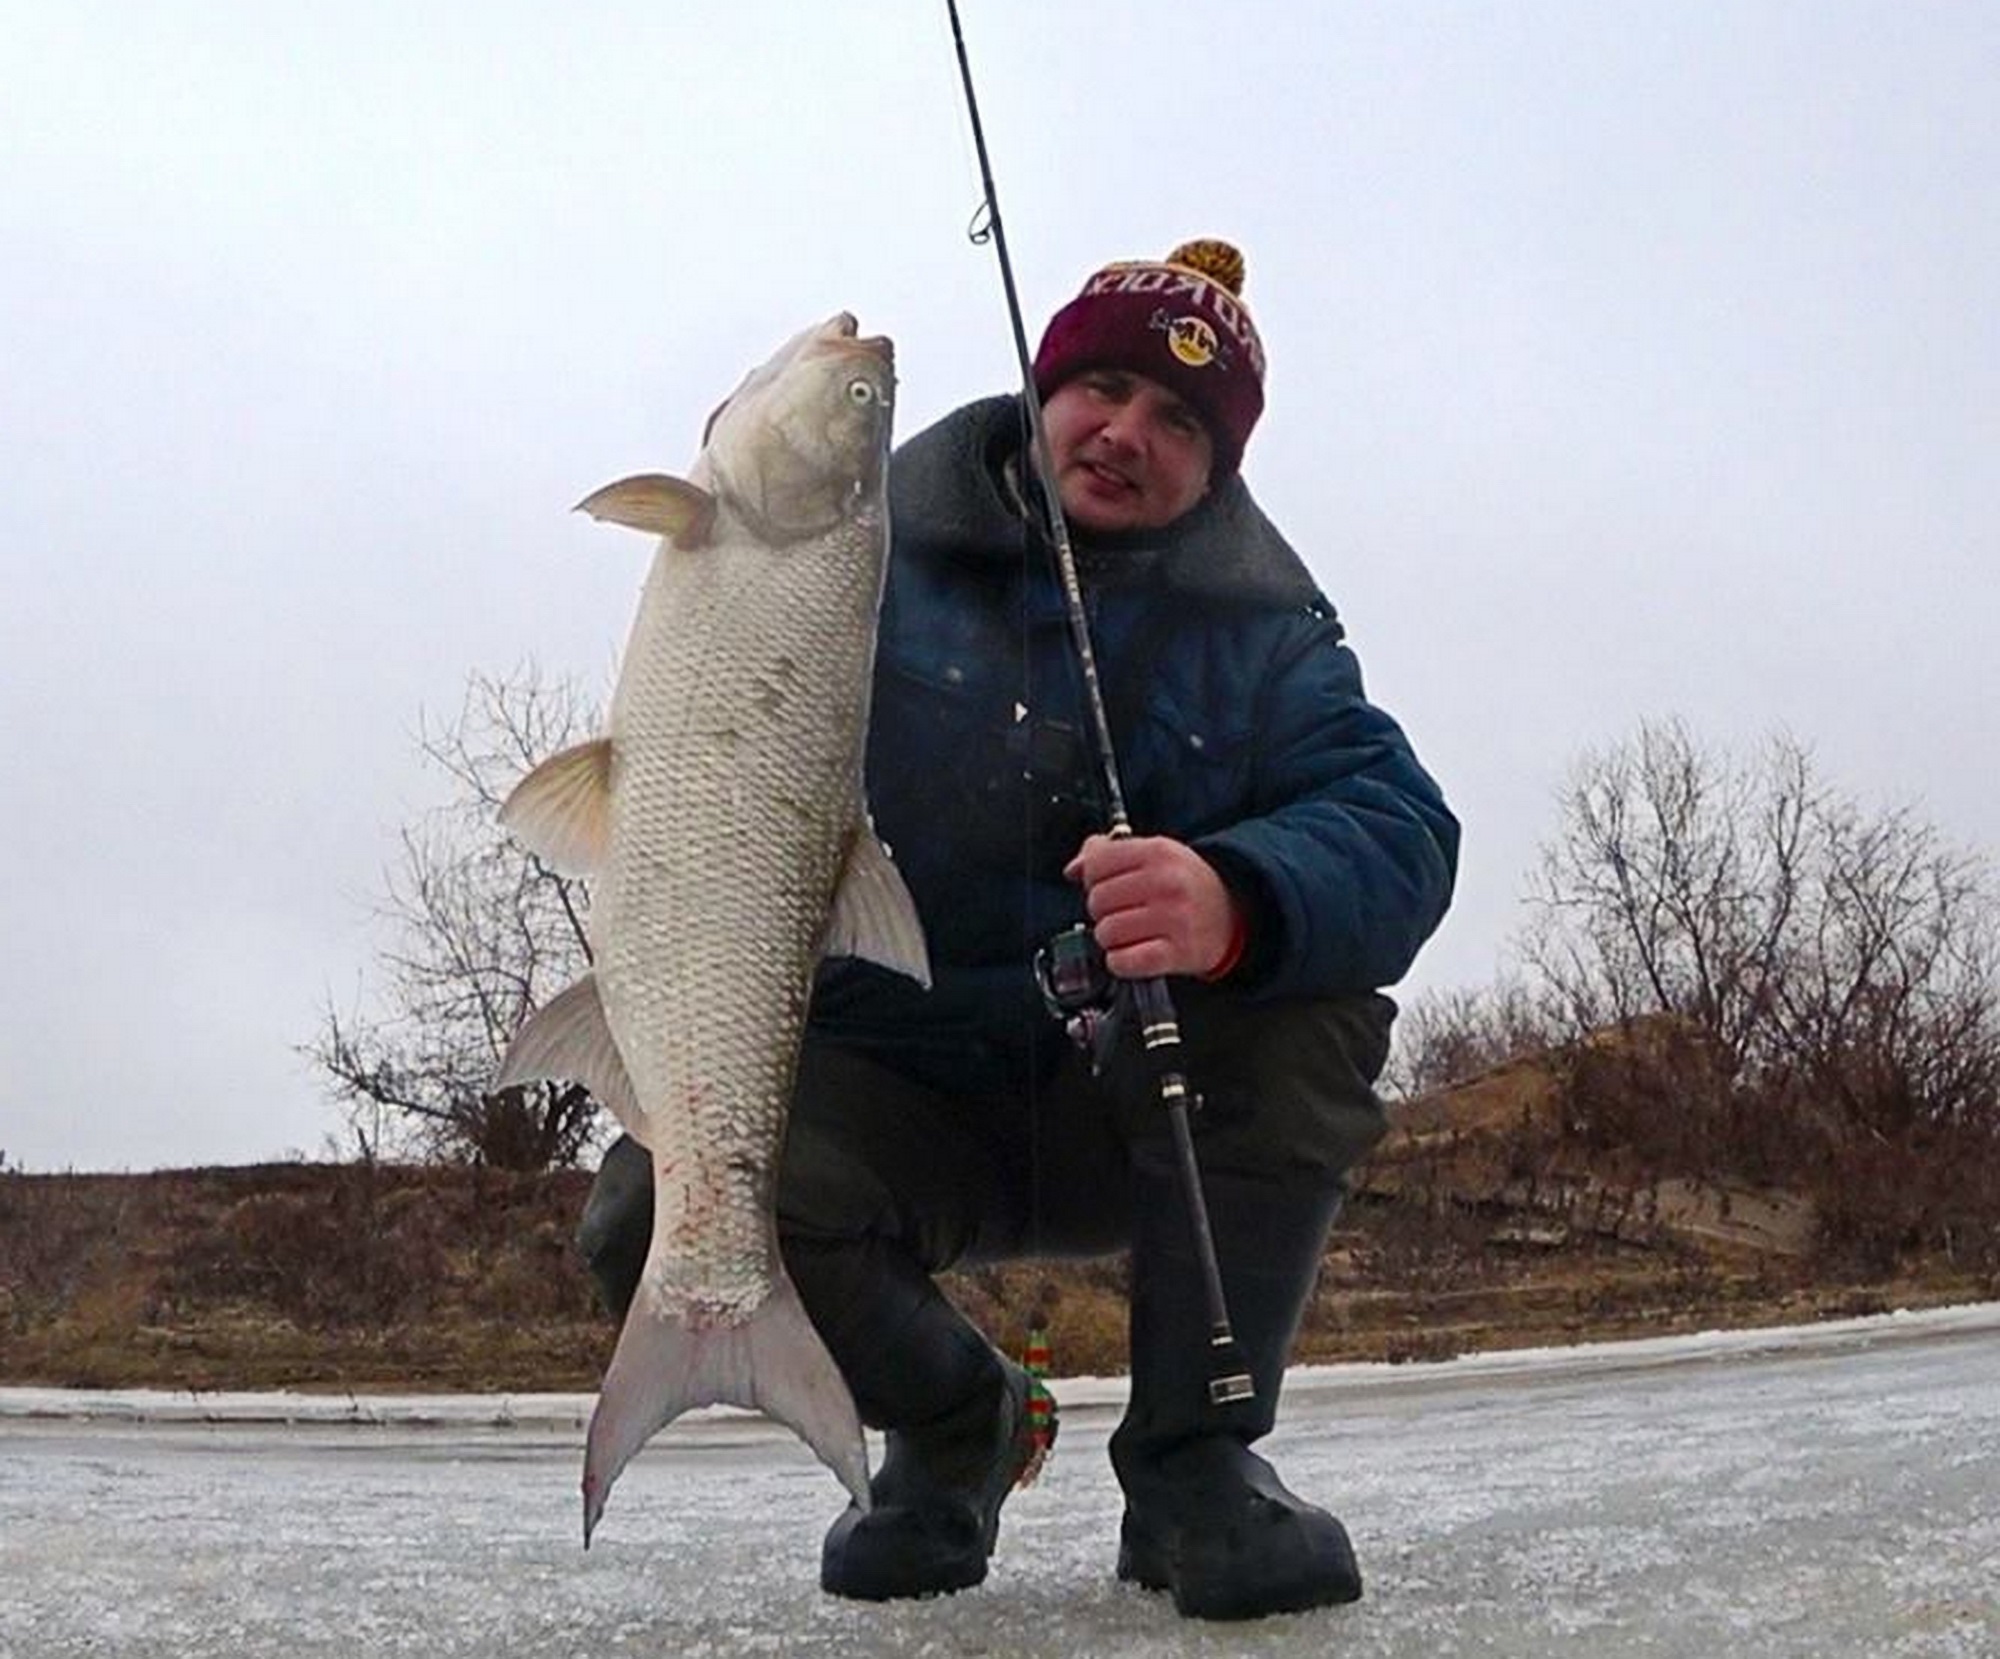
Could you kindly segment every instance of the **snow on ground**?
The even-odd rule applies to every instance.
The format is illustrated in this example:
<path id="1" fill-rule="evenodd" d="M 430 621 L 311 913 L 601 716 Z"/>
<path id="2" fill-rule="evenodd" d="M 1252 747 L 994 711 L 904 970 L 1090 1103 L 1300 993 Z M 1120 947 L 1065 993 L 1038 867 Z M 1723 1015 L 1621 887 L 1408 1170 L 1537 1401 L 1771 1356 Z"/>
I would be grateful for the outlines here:
<path id="1" fill-rule="evenodd" d="M 704 1412 L 663 1432 L 620 1481 L 592 1550 L 579 1549 L 577 1481 L 589 1396 L 436 1397 L 0 1392 L 0 1656 L 11 1659 L 378 1655 L 1022 1655 L 1663 1656 L 1916 1655 L 1995 1659 L 2000 1630 L 2000 1304 L 1815 1326 L 1475 1357 L 1434 1365 L 1320 1367 L 1293 1372 L 1271 1454 L 1292 1485 L 1344 1515 L 1370 1583 L 1359 1606 L 1222 1627 L 1179 1620 L 1168 1601 L 1111 1580 L 1119 1498 L 1103 1450 L 1124 1393 L 1119 1382 L 1062 1382 L 1063 1436 L 1041 1483 L 1011 1500 L 988 1584 L 958 1597 L 888 1607 L 841 1603 L 816 1589 L 818 1540 L 843 1501 L 831 1477 L 784 1431 L 737 1412 Z"/>

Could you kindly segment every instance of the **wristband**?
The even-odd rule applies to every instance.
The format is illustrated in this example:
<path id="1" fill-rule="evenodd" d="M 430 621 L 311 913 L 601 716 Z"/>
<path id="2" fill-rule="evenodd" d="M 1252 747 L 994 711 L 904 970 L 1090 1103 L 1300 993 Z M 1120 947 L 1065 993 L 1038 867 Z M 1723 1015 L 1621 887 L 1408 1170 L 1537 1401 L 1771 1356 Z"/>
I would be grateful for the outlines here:
<path id="1" fill-rule="evenodd" d="M 1241 906 L 1232 906 L 1232 931 L 1222 954 L 1215 964 L 1199 977 L 1203 983 L 1214 983 L 1223 980 L 1236 969 L 1244 957 L 1248 943 L 1248 927 Z"/>

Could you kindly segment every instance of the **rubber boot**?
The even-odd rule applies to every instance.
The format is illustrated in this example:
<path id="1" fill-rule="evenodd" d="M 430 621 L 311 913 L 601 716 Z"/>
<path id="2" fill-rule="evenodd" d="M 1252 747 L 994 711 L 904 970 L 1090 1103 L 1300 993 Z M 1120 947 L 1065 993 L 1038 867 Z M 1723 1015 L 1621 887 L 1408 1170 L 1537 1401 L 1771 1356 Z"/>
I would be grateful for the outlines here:
<path id="1" fill-rule="evenodd" d="M 886 1456 L 871 1483 L 871 1509 L 851 1505 L 835 1522 L 822 1545 L 821 1585 L 830 1594 L 875 1601 L 950 1593 L 982 1583 L 996 1539 L 1001 1505 L 1016 1485 L 1033 1478 L 1039 1453 L 1029 1433 L 1030 1378 L 988 1344 L 894 1241 L 873 1239 L 786 1242 L 786 1261 L 807 1308 L 847 1378 L 865 1423 L 886 1430 Z"/>
<path id="2" fill-rule="evenodd" d="M 1117 1566 L 1118 1578 L 1170 1591 L 1181 1614 L 1210 1619 L 1243 1619 L 1357 1600 L 1363 1587 L 1349 1537 L 1339 1520 L 1286 1489 L 1271 1465 L 1248 1448 L 1272 1428 L 1286 1360 L 1340 1199 L 1338 1190 L 1291 1190 L 1275 1180 L 1220 1173 L 1203 1182 L 1234 1335 L 1254 1381 L 1255 1395 L 1249 1401 L 1216 1406 L 1208 1397 L 1211 1328 L 1178 1174 L 1163 1154 L 1136 1159 L 1131 1324 L 1132 1393 L 1127 1415 L 1111 1439 L 1112 1460 L 1126 1498 Z"/>

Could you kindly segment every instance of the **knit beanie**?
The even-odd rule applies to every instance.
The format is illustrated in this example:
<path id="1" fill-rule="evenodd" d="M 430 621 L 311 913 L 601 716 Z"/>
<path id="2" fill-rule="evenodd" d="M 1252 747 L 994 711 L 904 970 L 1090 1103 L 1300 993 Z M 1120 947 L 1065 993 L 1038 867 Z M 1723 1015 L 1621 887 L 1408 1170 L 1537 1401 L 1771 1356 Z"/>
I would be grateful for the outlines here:
<path id="1" fill-rule="evenodd" d="M 1033 365 L 1036 391 L 1045 400 L 1071 377 L 1093 368 L 1115 367 L 1143 375 L 1173 390 L 1199 413 L 1214 443 L 1214 475 L 1219 478 L 1234 472 L 1263 406 L 1264 352 L 1241 296 L 1245 262 L 1234 245 L 1212 238 L 1181 243 L 1163 261 L 1114 262 L 1090 276 L 1081 293 L 1054 315 L 1044 334 Z"/>

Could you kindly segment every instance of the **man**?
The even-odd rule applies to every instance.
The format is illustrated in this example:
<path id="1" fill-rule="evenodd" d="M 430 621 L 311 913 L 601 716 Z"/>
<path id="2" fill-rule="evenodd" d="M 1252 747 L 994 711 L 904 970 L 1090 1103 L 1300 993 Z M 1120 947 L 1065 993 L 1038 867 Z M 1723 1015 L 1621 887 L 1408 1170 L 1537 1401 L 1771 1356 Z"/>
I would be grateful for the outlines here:
<path id="1" fill-rule="evenodd" d="M 876 1600 L 957 1590 L 984 1579 L 1005 1497 L 1030 1460 L 1028 1378 L 961 1318 L 930 1277 L 953 1264 L 1131 1249 L 1131 1399 L 1110 1451 L 1126 1499 L 1116 1569 L 1198 1617 L 1245 1617 L 1355 1599 L 1361 1580 L 1342 1524 L 1288 1490 L 1249 1445 L 1271 1429 L 1282 1372 L 1351 1165 L 1383 1131 L 1374 1090 L 1395 1009 L 1377 990 L 1399 979 L 1449 904 L 1459 827 L 1392 719 L 1368 703 L 1330 604 L 1243 486 L 1237 467 L 1263 404 L 1264 352 L 1241 296 L 1242 260 L 1226 243 L 1202 242 L 1098 272 L 1049 325 L 1034 363 L 1061 501 L 1076 547 L 1133 836 L 1110 839 L 1062 592 L 1036 532 L 1018 399 L 994 398 L 958 411 L 901 447 L 891 465 L 893 552 L 882 618 L 868 761 L 870 805 L 926 923 L 933 989 L 858 960 L 824 965 L 801 1058 L 777 1206 L 787 1267 L 870 1425 L 888 1432 L 869 1512 L 850 1505 L 824 1541 L 821 1583 L 833 1593 Z M 1086 922 L 1113 977 L 1169 979 L 1185 1040 L 1207 1204 L 1234 1331 L 1255 1381 L 1254 1399 L 1218 1406 L 1208 1399 L 1209 1321 L 1165 1113 L 1127 1041 L 1096 1074 L 1044 1005 L 1031 965 L 1053 936 Z M 648 1159 L 628 1140 L 607 1155 L 578 1235 L 608 1302 L 623 1312 L 651 1232 Z"/>

